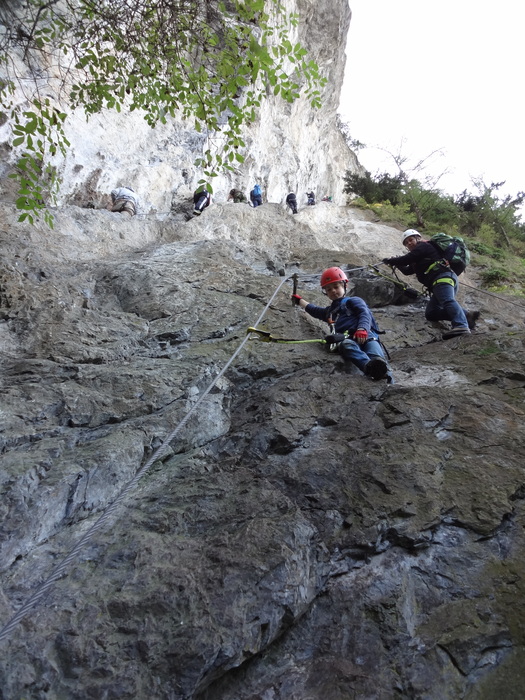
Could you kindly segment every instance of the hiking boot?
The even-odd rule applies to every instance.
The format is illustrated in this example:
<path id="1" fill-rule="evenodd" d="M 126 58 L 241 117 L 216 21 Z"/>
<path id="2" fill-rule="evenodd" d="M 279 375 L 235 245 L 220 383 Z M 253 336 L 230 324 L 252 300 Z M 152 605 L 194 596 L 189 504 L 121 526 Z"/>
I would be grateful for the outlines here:
<path id="1" fill-rule="evenodd" d="M 472 330 L 476 327 L 476 323 L 478 320 L 480 316 L 480 311 L 476 310 L 477 311 L 467 311 L 465 314 L 466 316 L 469 329 Z"/>
<path id="2" fill-rule="evenodd" d="M 388 372 L 388 365 L 382 358 L 376 358 L 371 360 L 365 365 L 364 370 L 364 374 L 369 377 L 375 380 L 383 379 L 387 376 Z"/>
<path id="3" fill-rule="evenodd" d="M 470 334 L 470 329 L 467 327 L 456 327 L 442 334 L 442 339 L 444 340 L 452 338 L 458 336 Z"/>

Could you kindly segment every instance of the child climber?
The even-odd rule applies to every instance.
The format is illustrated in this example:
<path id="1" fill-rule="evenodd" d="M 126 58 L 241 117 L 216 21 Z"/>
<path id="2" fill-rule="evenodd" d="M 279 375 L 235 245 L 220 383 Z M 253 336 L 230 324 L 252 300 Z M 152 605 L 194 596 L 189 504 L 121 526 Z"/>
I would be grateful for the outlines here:
<path id="1" fill-rule="evenodd" d="M 339 351 L 345 361 L 353 363 L 368 377 L 377 380 L 386 378 L 388 383 L 393 383 L 393 378 L 385 358 L 383 350 L 378 338 L 379 330 L 373 315 L 364 300 L 359 297 L 347 297 L 346 292 L 348 279 L 343 270 L 338 267 L 330 267 L 322 273 L 320 283 L 323 290 L 331 301 L 331 306 L 321 307 L 308 303 L 299 294 L 292 294 L 292 300 L 313 317 L 334 324 L 334 333 L 325 337 L 329 351 Z"/>

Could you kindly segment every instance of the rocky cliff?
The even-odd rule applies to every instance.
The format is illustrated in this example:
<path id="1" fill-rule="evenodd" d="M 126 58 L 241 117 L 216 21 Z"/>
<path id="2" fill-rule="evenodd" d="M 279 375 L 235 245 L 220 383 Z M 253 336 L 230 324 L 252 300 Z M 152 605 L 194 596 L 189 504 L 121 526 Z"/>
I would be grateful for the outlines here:
<path id="1" fill-rule="evenodd" d="M 401 252 L 399 231 L 336 203 L 302 207 L 296 217 L 276 202 L 254 209 L 244 204 L 226 204 L 223 196 L 199 218 L 189 219 L 192 148 L 175 165 L 154 134 L 136 169 L 108 154 L 98 179 L 91 176 L 100 165 L 87 156 L 55 216 L 55 230 L 21 224 L 8 200 L 0 206 L 1 499 L 0 504 L 0 699 L 5 700 L 165 699 L 178 700 L 326 700 L 411 698 L 484 700 L 522 698 L 525 633 L 524 572 L 524 307 L 517 299 L 490 296 L 479 290 L 474 268 L 463 279 L 461 302 L 483 314 L 474 334 L 442 343 L 440 330 L 424 322 L 424 301 L 404 298 L 395 285 L 369 271 L 368 264 Z M 383 330 L 396 381 L 393 386 L 343 371 L 341 359 L 314 343 L 287 345 L 247 340 L 246 329 L 256 324 L 281 338 L 322 339 L 323 326 L 290 304 L 291 274 L 298 273 L 300 294 L 321 304 L 318 273 L 332 263 L 349 270 L 351 291 L 368 300 Z M 134 218 L 66 203 L 90 181 L 93 199 L 133 173 L 146 191 L 146 173 L 169 172 L 162 196 Z M 336 163 L 337 136 L 317 122 L 314 152 L 298 154 L 296 170 L 305 189 L 313 168 Z M 286 184 L 286 166 L 260 151 L 245 178 L 267 171 L 270 180 Z M 298 129 L 296 116 L 271 114 L 270 106 L 260 130 Z M 304 8 L 321 56 L 327 46 L 313 5 Z M 82 150 L 101 148 L 96 129 L 85 143 L 74 140 L 67 173 Z M 334 31 L 343 31 L 349 15 L 343 3 L 331 7 Z"/>

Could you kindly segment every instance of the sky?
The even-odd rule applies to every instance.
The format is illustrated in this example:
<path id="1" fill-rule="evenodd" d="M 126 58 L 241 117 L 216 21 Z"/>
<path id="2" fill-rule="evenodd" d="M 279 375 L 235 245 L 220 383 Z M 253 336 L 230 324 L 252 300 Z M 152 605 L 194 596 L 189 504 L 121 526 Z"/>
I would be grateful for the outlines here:
<path id="1" fill-rule="evenodd" d="M 392 159 L 377 147 L 408 157 L 408 164 L 414 164 L 438 149 L 445 154 L 429 159 L 427 173 L 435 177 L 447 170 L 436 186 L 449 194 L 458 194 L 465 190 L 476 193 L 472 178 L 482 178 L 485 183 L 507 181 L 499 191 L 503 195 L 525 191 L 525 3 L 509 0 L 492 3 L 480 0 L 350 0 L 352 15 L 346 52 L 347 59 L 339 112 L 350 127 L 351 137 L 367 145 L 357 153 L 360 161 L 370 172 L 397 172 Z"/>

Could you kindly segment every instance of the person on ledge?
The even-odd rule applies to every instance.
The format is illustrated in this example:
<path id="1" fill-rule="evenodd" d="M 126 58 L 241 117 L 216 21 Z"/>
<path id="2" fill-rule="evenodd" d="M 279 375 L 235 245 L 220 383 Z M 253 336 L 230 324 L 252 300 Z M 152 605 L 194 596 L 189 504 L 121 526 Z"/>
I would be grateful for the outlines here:
<path id="1" fill-rule="evenodd" d="M 348 279 L 344 271 L 338 267 L 331 267 L 322 272 L 320 284 L 331 303 L 328 307 L 321 307 L 309 303 L 297 294 L 292 294 L 292 301 L 313 317 L 333 325 L 334 332 L 324 338 L 330 352 L 338 351 L 347 363 L 353 364 L 367 376 L 375 380 L 386 379 L 388 384 L 392 384 L 394 380 L 378 338 L 380 332 L 377 323 L 368 306 L 362 298 L 346 296 Z"/>
<path id="2" fill-rule="evenodd" d="M 247 201 L 246 197 L 242 191 L 237 189 L 231 189 L 229 193 L 228 199 L 227 201 L 233 200 L 234 203 L 242 203 Z"/>
<path id="3" fill-rule="evenodd" d="M 287 195 L 286 199 L 286 203 L 290 208 L 293 214 L 297 214 L 298 213 L 297 206 L 297 202 L 295 193 L 291 192 Z"/>
<path id="4" fill-rule="evenodd" d="M 262 197 L 262 192 L 261 188 L 259 184 L 255 184 L 254 188 L 250 191 L 250 199 L 253 207 L 261 206 L 263 204 Z"/>
<path id="5" fill-rule="evenodd" d="M 205 185 L 200 185 L 195 191 L 193 195 L 194 209 L 194 215 L 198 216 L 202 214 L 203 210 L 211 204 L 212 198 L 210 192 L 208 192 Z"/>
<path id="6" fill-rule="evenodd" d="M 111 202 L 107 207 L 110 211 L 115 212 L 126 213 L 131 217 L 135 215 L 138 205 L 138 199 L 133 189 L 126 187 L 119 187 L 111 191 L 110 195 L 111 197 Z"/>

